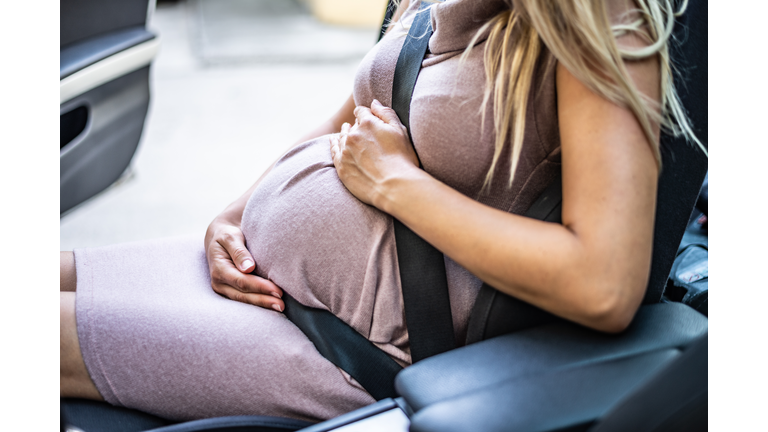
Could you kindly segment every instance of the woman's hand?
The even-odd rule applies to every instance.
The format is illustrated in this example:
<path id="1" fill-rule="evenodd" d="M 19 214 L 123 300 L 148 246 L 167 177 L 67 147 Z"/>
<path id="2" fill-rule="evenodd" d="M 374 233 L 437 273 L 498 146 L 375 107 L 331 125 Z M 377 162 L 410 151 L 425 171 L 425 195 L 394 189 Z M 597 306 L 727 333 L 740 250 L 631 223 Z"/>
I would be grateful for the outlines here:
<path id="1" fill-rule="evenodd" d="M 374 100 L 370 109 L 359 106 L 353 110 L 356 118 L 355 124 L 351 126 L 347 123 L 342 126 L 340 134 L 331 137 L 331 153 L 335 167 L 340 179 L 350 192 L 362 201 L 383 210 L 381 202 L 385 196 L 388 183 L 404 176 L 410 171 L 418 168 L 418 158 L 409 140 L 407 131 L 393 110 Z"/>
<path id="2" fill-rule="evenodd" d="M 269 280 L 251 274 L 255 269 L 255 262 L 246 247 L 241 227 L 242 214 L 251 195 L 262 180 L 276 164 L 274 162 L 257 181 L 240 197 L 228 206 L 209 226 L 206 233 L 204 244 L 211 277 L 211 284 L 214 291 L 230 299 L 282 312 L 285 307 L 282 297 L 282 290 Z M 353 120 L 354 99 L 351 95 L 336 114 L 298 142 L 294 146 L 313 138 L 333 133 L 339 129 L 342 123 Z"/>
<path id="3" fill-rule="evenodd" d="M 282 290 L 269 280 L 251 274 L 255 269 L 255 262 L 245 245 L 243 234 L 238 223 L 229 219 L 224 215 L 220 215 L 209 225 L 205 238 L 205 249 L 211 277 L 211 284 L 214 291 L 230 299 L 282 312 L 285 306 L 281 299 Z"/>

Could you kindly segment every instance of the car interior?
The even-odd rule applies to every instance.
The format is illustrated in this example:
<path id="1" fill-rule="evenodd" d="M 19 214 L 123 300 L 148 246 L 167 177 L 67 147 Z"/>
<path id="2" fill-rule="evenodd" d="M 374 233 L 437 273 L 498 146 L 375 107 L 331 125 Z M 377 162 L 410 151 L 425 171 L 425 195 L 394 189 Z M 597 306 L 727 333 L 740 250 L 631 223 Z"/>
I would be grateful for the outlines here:
<path id="1" fill-rule="evenodd" d="M 138 146 L 149 105 L 149 66 L 159 48 L 159 38 L 146 29 L 147 14 L 154 9 L 154 2 L 144 1 L 101 2 L 89 0 L 74 0 L 62 4 L 60 18 L 60 212 L 64 213 L 114 183 L 127 168 Z"/>
<path id="2" fill-rule="evenodd" d="M 708 411 L 708 331 L 706 275 L 694 281 L 679 277 L 693 256 L 693 248 L 703 249 L 706 266 L 706 232 L 695 219 L 707 211 L 706 179 L 708 163 L 705 153 L 683 139 L 663 134 L 661 144 L 663 163 L 658 190 L 651 273 L 644 301 L 630 327 L 618 334 L 604 334 L 555 317 L 512 298 L 492 304 L 487 316 L 515 309 L 519 317 L 513 325 L 494 326 L 492 318 L 476 326 L 477 342 L 423 359 L 397 373 L 394 384 L 395 397 L 383 397 L 374 404 L 321 423 L 265 416 L 232 416 L 179 423 L 138 411 L 88 400 L 60 399 L 61 431 L 101 432 L 288 431 L 521 431 L 707 431 Z M 111 185 L 127 167 L 139 141 L 149 101 L 149 66 L 159 44 L 159 38 L 146 30 L 146 18 L 155 5 L 148 1 L 114 1 L 76 0 L 61 8 L 61 213 Z M 671 52 L 677 71 L 675 86 L 700 140 L 707 147 L 708 98 L 707 93 L 707 1 L 689 0 L 685 14 L 677 17 L 673 37 L 680 43 Z M 395 9 L 391 0 L 385 17 Z M 100 10 L 98 19 L 93 19 L 92 10 Z"/>

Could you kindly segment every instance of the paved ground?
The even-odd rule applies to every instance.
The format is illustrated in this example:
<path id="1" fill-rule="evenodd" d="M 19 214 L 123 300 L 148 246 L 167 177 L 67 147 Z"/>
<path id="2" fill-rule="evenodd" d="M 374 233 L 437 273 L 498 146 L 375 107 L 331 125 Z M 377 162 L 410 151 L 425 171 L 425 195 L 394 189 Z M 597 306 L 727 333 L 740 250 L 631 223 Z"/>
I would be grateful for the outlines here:
<path id="1" fill-rule="evenodd" d="M 376 35 L 371 29 L 361 29 L 347 28 L 325 24 L 315 19 L 303 4 L 296 0 L 188 0 L 190 16 L 196 30 L 192 40 L 195 53 L 205 64 L 212 65 L 253 61 L 270 62 L 329 62 L 341 60 L 357 60 L 368 51 Z"/>
<path id="2" fill-rule="evenodd" d="M 208 223 L 229 203 L 246 190 L 284 149 L 331 115 L 350 94 L 355 70 L 366 49 L 375 43 L 377 29 L 353 29 L 335 28 L 315 22 L 296 0 L 266 0 L 245 2 L 241 0 L 190 0 L 159 4 L 149 26 L 162 37 L 162 48 L 152 67 L 151 84 L 152 100 L 141 144 L 129 174 L 114 186 L 63 216 L 60 221 L 60 250 L 190 233 L 203 235 Z M 267 48 L 258 38 L 279 35 Z M 320 49 L 331 43 L 333 49 Z"/>

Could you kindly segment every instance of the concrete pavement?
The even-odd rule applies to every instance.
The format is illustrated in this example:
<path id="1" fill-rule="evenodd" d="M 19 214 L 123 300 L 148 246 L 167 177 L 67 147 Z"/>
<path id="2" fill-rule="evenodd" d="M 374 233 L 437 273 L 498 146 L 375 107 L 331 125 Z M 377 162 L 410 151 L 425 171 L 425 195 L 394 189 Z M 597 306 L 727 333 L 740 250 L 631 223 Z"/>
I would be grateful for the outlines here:
<path id="1" fill-rule="evenodd" d="M 202 239 L 208 223 L 229 203 L 244 192 L 284 149 L 335 112 L 351 93 L 355 70 L 365 51 L 374 44 L 378 29 L 355 29 L 333 28 L 315 22 L 295 0 L 282 0 L 288 3 L 271 9 L 263 1 L 260 8 L 239 0 L 191 0 L 159 4 L 149 26 L 162 37 L 162 48 L 152 67 L 151 80 L 152 99 L 143 137 L 129 174 L 112 187 L 66 214 L 60 220 L 60 250 L 184 234 L 197 234 Z M 278 34 L 279 29 L 294 35 L 275 39 L 268 51 L 257 39 L 265 34 Z M 327 45 L 330 38 L 334 40 L 334 49 L 307 54 L 312 44 Z M 283 43 L 279 59 L 274 52 Z"/>

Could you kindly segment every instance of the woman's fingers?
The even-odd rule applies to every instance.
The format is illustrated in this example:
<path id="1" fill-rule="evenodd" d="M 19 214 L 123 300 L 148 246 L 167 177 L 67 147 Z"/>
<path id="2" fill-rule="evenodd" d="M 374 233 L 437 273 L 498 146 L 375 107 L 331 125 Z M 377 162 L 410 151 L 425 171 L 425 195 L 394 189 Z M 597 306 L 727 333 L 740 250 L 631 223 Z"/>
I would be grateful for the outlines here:
<path id="1" fill-rule="evenodd" d="M 403 127 L 402 123 L 394 110 L 381 104 L 378 100 L 374 99 L 370 108 L 359 106 L 355 108 L 354 113 L 357 123 L 361 124 L 367 121 L 380 120 L 385 123 L 399 128 Z"/>
<path id="2" fill-rule="evenodd" d="M 393 126 L 402 127 L 402 123 L 397 115 L 394 110 L 381 104 L 378 100 L 374 99 L 371 105 L 370 113 L 371 113 L 385 122 Z"/>
<path id="3" fill-rule="evenodd" d="M 330 138 L 331 144 L 331 155 L 334 166 L 338 168 L 338 163 L 339 165 L 341 155 L 340 152 L 340 140 L 341 134 L 336 134 Z"/>
<path id="4" fill-rule="evenodd" d="M 282 290 L 270 281 L 255 275 L 241 273 L 234 265 L 230 259 L 224 255 L 227 253 L 223 250 L 213 252 L 209 259 L 212 284 L 214 291 L 230 299 L 280 311 L 284 310 L 284 304 L 281 299 Z"/>
<path id="5" fill-rule="evenodd" d="M 265 308 L 272 309 L 278 312 L 282 312 L 285 306 L 282 300 L 266 295 L 257 293 L 245 292 L 240 291 L 228 285 L 221 285 L 217 287 L 214 285 L 214 290 L 218 293 L 232 300 Z"/>
<path id="6" fill-rule="evenodd" d="M 217 231 L 207 251 L 213 291 L 234 300 L 280 311 L 284 310 L 284 304 L 281 299 L 282 295 L 282 290 L 269 280 L 251 274 L 255 269 L 255 263 L 250 253 L 245 246 L 243 234 L 237 227 L 232 226 L 223 228 Z"/>
<path id="7" fill-rule="evenodd" d="M 344 149 L 346 143 L 346 139 L 351 129 L 351 125 L 346 122 L 342 124 L 340 133 L 335 135 L 331 136 L 330 140 L 331 144 L 331 155 L 335 165 L 339 161 L 337 160 L 341 157 L 341 153 Z"/>
<path id="8" fill-rule="evenodd" d="M 255 263 L 250 253 L 245 246 L 243 233 L 238 229 L 233 228 L 233 229 L 222 232 L 216 240 L 227 252 L 238 269 L 244 273 L 252 273 L 255 269 Z"/>
<path id="9" fill-rule="evenodd" d="M 225 250 L 213 248 L 209 253 L 209 260 L 212 283 L 212 285 L 221 284 L 230 286 L 240 291 L 270 295 L 278 299 L 282 297 L 282 290 L 270 281 L 252 274 L 243 273 L 236 268 Z"/>
<path id="10" fill-rule="evenodd" d="M 330 150 L 333 161 L 334 160 L 336 159 L 336 155 L 338 151 L 338 135 L 332 135 L 330 138 Z"/>
<path id="11" fill-rule="evenodd" d="M 271 281 L 252 274 L 256 267 L 254 259 L 245 246 L 245 240 L 239 225 L 225 219 L 216 218 L 209 227 L 206 233 L 206 257 L 208 262 L 212 288 L 216 292 L 230 299 L 262 307 L 276 310 L 281 312 L 285 307 L 281 298 L 283 293 L 281 289 Z"/>
<path id="12" fill-rule="evenodd" d="M 362 126 L 369 122 L 374 120 L 376 121 L 380 121 L 379 118 L 372 114 L 371 109 L 363 106 L 357 106 L 354 111 L 354 114 L 356 118 L 356 126 Z"/>
<path id="13" fill-rule="evenodd" d="M 356 117 L 356 124 L 371 126 L 382 126 L 387 125 L 395 128 L 402 135 L 407 136 L 407 132 L 405 127 L 402 123 L 394 110 L 381 104 L 378 100 L 374 99 L 370 109 L 365 107 L 360 106 L 356 107 L 354 113 Z"/>
<path id="14" fill-rule="evenodd" d="M 345 122 L 342 126 L 341 132 L 339 136 L 338 147 L 338 151 L 341 152 L 345 149 L 348 136 L 351 131 L 352 127 L 350 124 Z"/>

